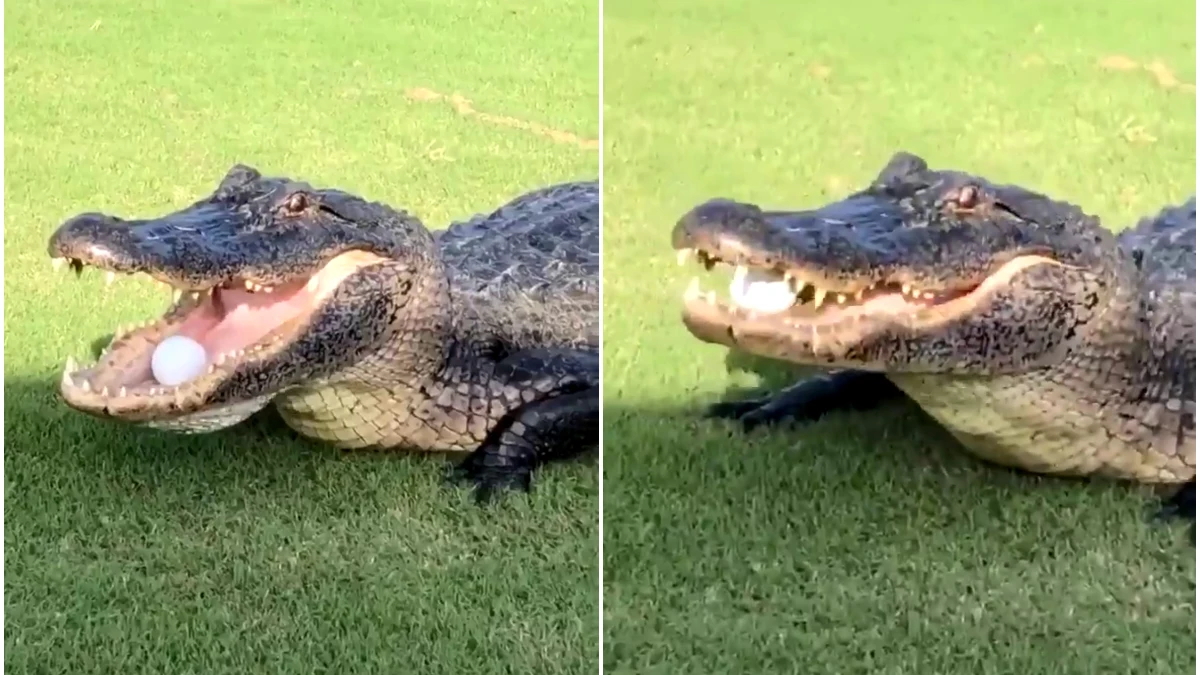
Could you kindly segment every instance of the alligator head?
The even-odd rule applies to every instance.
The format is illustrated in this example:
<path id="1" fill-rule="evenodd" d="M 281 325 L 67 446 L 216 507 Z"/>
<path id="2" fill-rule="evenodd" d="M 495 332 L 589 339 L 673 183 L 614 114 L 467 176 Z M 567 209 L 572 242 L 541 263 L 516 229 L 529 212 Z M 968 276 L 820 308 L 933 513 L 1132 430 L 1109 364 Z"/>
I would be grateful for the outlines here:
<path id="1" fill-rule="evenodd" d="M 931 170 L 920 157 L 898 152 L 868 187 L 836 202 L 810 211 L 769 211 L 750 204 L 714 199 L 691 210 L 675 225 L 672 241 L 682 263 L 695 258 L 710 270 L 719 262 L 736 267 L 728 303 L 713 292 L 703 292 L 695 279 L 684 297 L 684 323 L 697 338 L 765 356 L 814 365 L 836 365 L 883 371 L 989 374 L 1024 371 L 1060 360 L 1083 332 L 1115 304 L 1133 268 L 1113 236 L 1078 208 L 1019 187 L 995 184 L 967 173 Z"/>
<path id="2" fill-rule="evenodd" d="M 234 424 L 267 404 L 274 395 L 301 382 L 327 377 L 386 348 L 390 334 L 435 334 L 445 329 L 448 286 L 429 231 L 413 216 L 333 189 L 319 189 L 285 178 L 267 178 L 251 167 L 235 165 L 210 196 L 170 215 L 146 220 L 130 220 L 94 213 L 81 214 L 63 223 L 49 239 L 49 253 L 59 268 L 65 263 L 79 273 L 87 265 L 105 270 L 109 282 L 119 275 L 146 275 L 173 288 L 175 300 L 161 317 L 117 336 L 96 364 L 81 368 L 70 359 L 61 379 L 61 395 L 70 406 L 88 413 L 185 431 L 204 431 Z M 171 335 L 186 335 L 202 345 L 208 357 L 204 373 L 176 387 L 156 382 L 149 365 L 156 346 Z M 403 361 L 404 350 L 394 350 L 396 361 Z"/>

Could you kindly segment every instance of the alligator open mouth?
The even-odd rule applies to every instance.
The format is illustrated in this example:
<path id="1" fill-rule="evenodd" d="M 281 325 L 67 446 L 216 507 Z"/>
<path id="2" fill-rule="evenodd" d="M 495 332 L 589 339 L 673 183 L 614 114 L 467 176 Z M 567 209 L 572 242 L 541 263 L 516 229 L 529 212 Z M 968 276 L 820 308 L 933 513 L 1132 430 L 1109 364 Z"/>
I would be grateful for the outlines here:
<path id="1" fill-rule="evenodd" d="M 1019 255 L 997 263 L 990 271 L 943 288 L 918 288 L 903 279 L 864 277 L 858 281 L 838 280 L 820 270 L 787 267 L 755 260 L 753 256 L 731 255 L 698 248 L 677 249 L 680 266 L 694 260 L 710 271 L 722 263 L 735 268 L 727 300 L 713 290 L 704 290 L 699 277 L 693 278 L 684 294 L 685 317 L 689 324 L 728 334 L 714 337 L 727 344 L 740 330 L 758 334 L 761 329 L 802 331 L 801 338 L 832 337 L 843 343 L 859 340 L 886 326 L 921 333 L 974 313 L 998 291 L 1008 287 L 1015 275 L 1035 265 L 1062 264 L 1042 255 Z"/>
<path id="2" fill-rule="evenodd" d="M 117 328 L 112 342 L 95 363 L 83 366 L 68 358 L 61 380 L 61 393 L 74 407 L 111 414 L 132 413 L 142 409 L 176 408 L 181 413 L 189 401 L 200 402 L 194 394 L 211 391 L 240 368 L 268 360 L 285 349 L 308 326 L 329 295 L 349 276 L 364 267 L 387 260 L 371 252 L 351 250 L 331 258 L 315 273 L 272 286 L 250 279 L 232 278 L 200 291 L 184 290 L 150 270 L 116 270 L 106 265 L 103 255 L 91 260 L 76 258 L 53 258 L 55 268 L 68 267 L 81 275 L 85 267 L 101 268 L 109 285 L 121 275 L 148 276 L 173 289 L 173 303 L 162 316 L 138 325 Z M 184 335 L 204 347 L 205 361 L 195 377 L 178 384 L 163 384 L 155 378 L 150 364 L 155 350 L 167 337 Z"/>

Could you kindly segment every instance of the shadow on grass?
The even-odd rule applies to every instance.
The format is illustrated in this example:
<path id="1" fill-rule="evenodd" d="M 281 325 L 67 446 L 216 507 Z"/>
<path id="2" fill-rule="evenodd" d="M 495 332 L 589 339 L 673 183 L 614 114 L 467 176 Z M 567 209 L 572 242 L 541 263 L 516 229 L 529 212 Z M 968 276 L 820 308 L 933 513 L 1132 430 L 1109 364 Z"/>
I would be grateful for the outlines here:
<path id="1" fill-rule="evenodd" d="M 834 413 L 814 423 L 782 425 L 745 432 L 736 421 L 706 418 L 706 410 L 716 399 L 675 405 L 631 406 L 612 400 L 605 401 L 605 471 L 606 515 L 621 513 L 623 495 L 672 492 L 687 502 L 698 496 L 742 510 L 759 508 L 791 525 L 807 520 L 812 528 L 836 526 L 837 521 L 852 521 L 878 537 L 919 536 L 936 527 L 940 537 L 976 537 L 986 528 L 1040 532 L 1047 538 L 1107 537 L 1115 523 L 1150 532 L 1184 533 L 1195 529 L 1180 519 L 1164 525 L 1150 518 L 1177 488 L 1154 488 L 1107 480 L 1051 477 L 995 465 L 972 457 L 948 432 L 910 400 L 901 399 L 864 413 Z M 774 392 L 818 370 L 789 366 L 737 352 L 728 353 L 725 367 L 759 375 L 760 388 L 729 387 L 719 400 L 737 400 Z"/>
<path id="2" fill-rule="evenodd" d="M 813 424 L 743 432 L 737 423 L 702 418 L 710 400 L 641 405 L 611 400 L 605 404 L 605 659 L 611 672 L 647 672 L 655 663 L 672 662 L 678 671 L 737 672 L 751 668 L 793 672 L 862 672 L 886 658 L 895 672 L 958 671 L 967 664 L 1005 665 L 994 672 L 1117 672 L 1150 643 L 1157 662 L 1182 671 L 1194 661 L 1195 549 L 1187 523 L 1150 523 L 1148 517 L 1159 505 L 1143 491 L 1112 482 L 1058 479 L 1008 470 L 976 460 L 911 402 L 899 401 L 866 414 L 833 414 Z M 729 362 L 763 375 L 771 388 L 794 382 L 795 371 L 734 355 Z"/>
<path id="3" fill-rule="evenodd" d="M 565 662 L 577 672 L 595 661 L 598 479 L 594 466 L 552 467 L 537 473 L 534 495 L 511 495 L 488 509 L 477 508 L 468 491 L 444 486 L 444 458 L 398 453 L 348 453 L 300 438 L 270 412 L 230 429 L 206 435 L 177 435 L 94 418 L 67 408 L 58 398 L 54 375 L 34 377 L 8 376 L 5 382 L 6 467 L 5 572 L 6 650 L 14 672 L 145 672 L 179 672 L 181 661 L 198 672 L 248 672 L 265 662 L 286 664 L 280 672 L 312 672 L 321 669 L 382 672 L 499 672 L 506 664 L 523 672 L 553 673 Z"/>
<path id="4" fill-rule="evenodd" d="M 467 453 L 414 453 L 386 450 L 341 450 L 293 432 L 271 405 L 245 422 L 217 432 L 193 435 L 156 430 L 94 417 L 69 409 L 57 396 L 58 374 L 40 377 L 14 375 L 5 378 L 6 448 L 10 457 L 36 457 L 56 463 L 67 476 L 70 467 L 95 478 L 111 475 L 144 487 L 172 479 L 186 483 L 196 481 L 216 491 L 225 480 L 228 487 L 249 482 L 264 487 L 307 494 L 319 489 L 328 468 L 361 461 L 366 471 L 383 470 L 415 484 L 422 495 L 466 507 L 474 507 L 469 490 L 444 481 L 449 469 L 462 460 Z M 593 452 L 566 461 L 551 463 L 539 469 L 534 479 L 534 491 L 569 465 L 566 472 L 597 471 L 597 453 Z M 112 334 L 96 338 L 89 347 L 93 358 L 98 358 L 113 338 Z M 522 494 L 508 494 L 503 501 L 529 499 Z M 592 501 L 598 487 L 582 498 Z"/>
<path id="5" fill-rule="evenodd" d="M 56 374 L 41 377 L 9 376 L 5 378 L 5 458 L 9 489 L 21 498 L 24 478 L 72 486 L 71 495 L 82 500 L 86 494 L 101 498 L 122 494 L 128 498 L 225 498 L 237 502 L 247 498 L 322 501 L 336 510 L 357 510 L 358 502 L 337 492 L 358 493 L 387 486 L 409 496 L 403 501 L 429 500 L 441 505 L 426 508 L 488 513 L 512 503 L 534 506 L 541 493 L 549 492 L 561 508 L 572 497 L 593 503 L 599 482 L 585 473 L 597 473 L 595 453 L 542 467 L 535 475 L 533 494 L 507 493 L 502 501 L 482 510 L 476 506 L 469 490 L 445 481 L 449 469 L 467 455 L 376 450 L 343 450 L 303 437 L 288 427 L 272 405 L 241 424 L 212 433 L 192 435 L 152 429 L 94 417 L 70 409 L 58 398 Z"/>

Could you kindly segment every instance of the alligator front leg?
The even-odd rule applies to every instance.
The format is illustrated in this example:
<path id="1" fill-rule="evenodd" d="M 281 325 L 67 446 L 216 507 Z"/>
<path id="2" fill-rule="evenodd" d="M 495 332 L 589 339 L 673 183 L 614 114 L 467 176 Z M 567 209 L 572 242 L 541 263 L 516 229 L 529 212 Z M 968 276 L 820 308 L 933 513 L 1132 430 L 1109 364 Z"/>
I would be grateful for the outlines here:
<path id="1" fill-rule="evenodd" d="M 1196 515 L 1195 501 L 1196 495 L 1196 488 L 1195 479 L 1185 484 L 1169 497 L 1163 500 L 1163 505 L 1156 514 L 1157 519 L 1164 519 L 1182 518 L 1195 521 Z"/>
<path id="2" fill-rule="evenodd" d="M 531 490 L 533 471 L 545 462 L 571 458 L 599 445 L 599 414 L 598 361 L 593 354 L 553 350 L 531 350 L 517 355 L 501 363 L 492 377 L 500 377 L 507 389 L 519 391 L 528 402 L 510 411 L 492 429 L 483 443 L 452 471 L 451 478 L 456 482 L 473 484 L 477 502 L 485 504 L 500 492 L 508 489 Z"/>
<path id="3" fill-rule="evenodd" d="M 890 400 L 903 396 L 901 390 L 881 373 L 855 370 L 842 370 L 804 379 L 776 393 L 763 397 L 718 403 L 709 407 L 706 416 L 739 420 L 746 431 L 765 425 L 771 425 L 783 422 L 812 422 L 831 412 L 868 410 Z"/>
<path id="4" fill-rule="evenodd" d="M 599 397 L 597 389 L 590 389 L 535 402 L 523 407 L 496 429 L 487 441 L 455 468 L 454 477 L 457 481 L 474 483 L 477 502 L 484 503 L 491 501 L 499 491 L 511 489 L 530 491 L 533 471 L 544 462 L 571 457 L 597 445 L 599 436 Z"/>

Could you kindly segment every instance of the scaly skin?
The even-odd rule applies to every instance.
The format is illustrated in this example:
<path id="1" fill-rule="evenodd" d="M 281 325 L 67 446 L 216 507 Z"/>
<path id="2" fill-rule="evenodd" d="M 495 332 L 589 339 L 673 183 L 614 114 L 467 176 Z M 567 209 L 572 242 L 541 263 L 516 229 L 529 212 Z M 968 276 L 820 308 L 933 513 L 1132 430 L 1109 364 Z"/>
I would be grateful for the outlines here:
<path id="1" fill-rule="evenodd" d="M 711 200 L 684 215 L 672 233 L 682 263 L 693 255 L 710 268 L 718 261 L 793 280 L 783 291 L 785 307 L 751 299 L 728 305 L 693 285 L 685 297 L 684 325 L 699 339 L 790 362 L 844 369 L 825 377 L 802 381 L 771 398 L 716 405 L 713 414 L 743 419 L 748 426 L 790 418 L 810 420 L 836 409 L 867 408 L 902 391 L 982 459 L 1027 471 L 1064 476 L 1104 476 L 1150 484 L 1184 484 L 1169 506 L 1194 517 L 1195 443 L 1195 199 L 1166 210 L 1116 237 L 1078 208 L 1016 186 L 1001 185 L 961 172 L 932 170 L 917 156 L 898 152 L 869 187 L 832 204 L 810 211 L 771 211 L 727 200 Z"/>
<path id="2" fill-rule="evenodd" d="M 474 483 L 481 501 L 503 488 L 528 489 L 536 465 L 594 448 L 598 441 L 599 212 L 597 182 L 566 183 L 532 191 L 489 213 L 432 233 L 410 214 L 336 190 L 320 189 L 285 178 L 266 178 L 248 166 L 233 167 L 213 195 L 173 214 L 135 222 L 89 212 L 68 220 L 52 235 L 48 251 L 57 264 L 66 261 L 78 272 L 91 265 L 115 275 L 144 273 L 174 288 L 178 297 L 164 317 L 148 326 L 120 332 L 96 365 L 82 369 L 69 361 L 59 389 L 67 405 L 90 414 L 186 433 L 208 432 L 236 424 L 273 402 L 286 422 L 299 433 L 344 448 L 392 448 L 431 452 L 470 452 L 453 476 Z M 160 385 L 150 373 L 150 356 L 159 341 L 181 332 L 203 343 L 209 355 L 208 372 L 177 386 Z"/>

